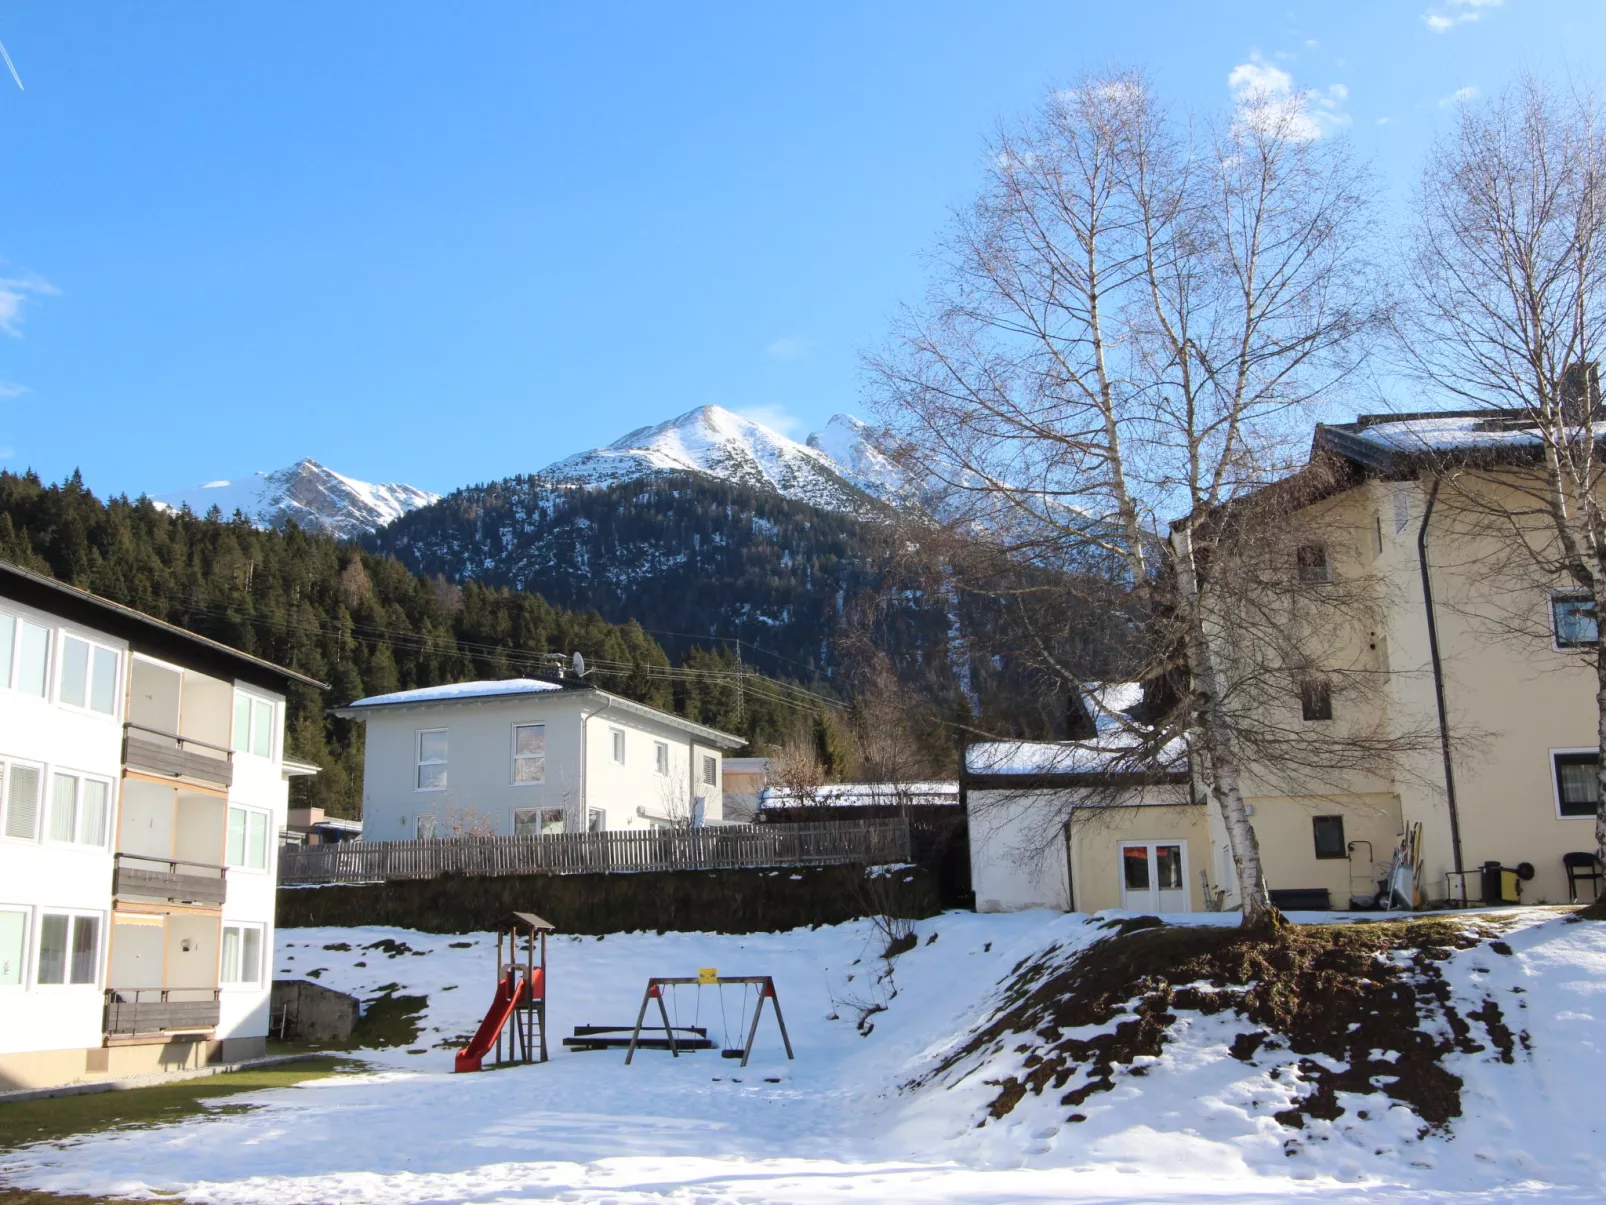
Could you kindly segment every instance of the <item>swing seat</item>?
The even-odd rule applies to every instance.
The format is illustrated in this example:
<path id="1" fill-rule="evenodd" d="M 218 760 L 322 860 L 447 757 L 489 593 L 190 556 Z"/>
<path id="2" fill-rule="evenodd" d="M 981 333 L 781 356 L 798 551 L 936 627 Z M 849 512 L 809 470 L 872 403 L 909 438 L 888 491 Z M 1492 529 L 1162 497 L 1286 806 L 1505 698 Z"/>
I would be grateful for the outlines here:
<path id="1" fill-rule="evenodd" d="M 720 1053 L 722 1058 L 731 1059 L 740 1059 L 744 1056 L 745 1052 L 742 1048 L 729 1048 L 722 1049 Z"/>

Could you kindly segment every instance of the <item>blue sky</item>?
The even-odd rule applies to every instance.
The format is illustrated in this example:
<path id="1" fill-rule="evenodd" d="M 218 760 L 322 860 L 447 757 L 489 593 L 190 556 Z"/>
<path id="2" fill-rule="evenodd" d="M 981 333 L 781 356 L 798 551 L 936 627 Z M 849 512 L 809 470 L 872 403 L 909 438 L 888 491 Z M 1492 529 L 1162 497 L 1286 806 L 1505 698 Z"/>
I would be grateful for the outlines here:
<path id="1" fill-rule="evenodd" d="M 1143 65 L 1181 105 L 1222 106 L 1233 70 L 1278 71 L 1403 194 L 1458 89 L 1495 90 L 1520 66 L 1575 71 L 1606 44 L 1603 0 L 1317 0 L 1265 2 L 569 4 L 56 3 L 0 4 L 0 34 L 26 90 L 0 75 L 0 461 L 56 480 L 78 466 L 97 493 L 160 491 L 312 456 L 348 474 L 439 490 L 525 471 L 704 403 L 720 403 L 804 435 L 839 410 L 863 412 L 858 353 L 881 340 L 890 314 L 922 290 L 922 254 L 977 185 L 981 138 L 998 119 L 1030 107 L 1046 86 L 1108 63 Z"/>

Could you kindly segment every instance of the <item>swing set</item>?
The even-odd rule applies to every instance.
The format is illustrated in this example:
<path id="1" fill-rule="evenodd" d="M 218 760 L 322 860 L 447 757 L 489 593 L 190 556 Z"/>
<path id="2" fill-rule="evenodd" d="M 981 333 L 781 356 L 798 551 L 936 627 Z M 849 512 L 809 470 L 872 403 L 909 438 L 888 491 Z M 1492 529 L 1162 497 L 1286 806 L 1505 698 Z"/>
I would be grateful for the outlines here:
<path id="1" fill-rule="evenodd" d="M 667 1047 L 676 1059 L 682 1049 L 707 1048 L 713 1044 L 706 1041 L 706 1028 L 698 1029 L 703 986 L 718 988 L 724 1041 L 720 1054 L 725 1058 L 740 1059 L 740 1066 L 746 1067 L 752 1051 L 765 1001 L 771 1002 L 788 1060 L 795 1058 L 786 1029 L 772 976 L 719 976 L 716 968 L 701 968 L 696 977 L 654 977 L 649 979 L 624 1061 L 629 1065 L 638 1046 Z M 735 985 L 742 986 L 742 1005 L 738 1017 L 738 1036 L 741 1024 L 746 1018 L 749 998 L 755 1001 L 743 1046 L 733 1046 L 724 988 Z M 678 989 L 684 985 L 697 988 L 693 1025 L 685 1027 L 679 1026 Z M 655 999 L 657 1003 L 666 1040 L 642 1039 L 642 1032 L 648 1008 Z M 699 1034 L 703 1042 L 676 1040 L 676 1031 Z M 670 989 L 668 1006 L 665 999 L 665 988 Z M 671 1023 L 671 1005 L 677 1022 Z"/>

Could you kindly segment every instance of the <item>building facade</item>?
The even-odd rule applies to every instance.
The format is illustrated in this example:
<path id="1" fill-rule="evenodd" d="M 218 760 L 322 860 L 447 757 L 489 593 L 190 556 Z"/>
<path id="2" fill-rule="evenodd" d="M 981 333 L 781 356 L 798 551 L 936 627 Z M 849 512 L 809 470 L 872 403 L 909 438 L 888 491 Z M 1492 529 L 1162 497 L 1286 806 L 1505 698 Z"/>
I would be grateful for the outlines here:
<path id="1" fill-rule="evenodd" d="M 0 562 L 0 1089 L 36 1087 L 234 1060 L 262 1053 L 268 1031 L 276 851 L 287 808 L 288 781 L 283 753 L 284 692 L 291 681 L 315 681 L 37 574 Z"/>
<path id="2" fill-rule="evenodd" d="M 745 745 L 745 740 L 596 688 L 581 678 L 464 682 L 360 699 L 335 713 L 365 723 L 363 838 L 370 841 L 455 836 L 529 836 L 575 832 L 644 829 L 723 822 L 722 760 L 726 752 Z"/>

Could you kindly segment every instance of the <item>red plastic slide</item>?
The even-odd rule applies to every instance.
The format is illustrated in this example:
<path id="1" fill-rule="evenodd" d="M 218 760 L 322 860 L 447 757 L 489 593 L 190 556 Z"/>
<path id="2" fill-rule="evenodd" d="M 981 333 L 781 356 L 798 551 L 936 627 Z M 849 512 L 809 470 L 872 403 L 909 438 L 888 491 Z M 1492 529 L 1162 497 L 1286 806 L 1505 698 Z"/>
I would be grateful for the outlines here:
<path id="1" fill-rule="evenodd" d="M 534 973 L 535 979 L 533 983 L 511 972 L 500 980 L 493 1002 L 474 1037 L 467 1047 L 457 1053 L 454 1066 L 456 1072 L 481 1071 L 484 1055 L 489 1052 L 516 1009 L 530 999 L 541 999 L 544 991 L 543 972 L 539 967 Z"/>

